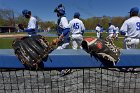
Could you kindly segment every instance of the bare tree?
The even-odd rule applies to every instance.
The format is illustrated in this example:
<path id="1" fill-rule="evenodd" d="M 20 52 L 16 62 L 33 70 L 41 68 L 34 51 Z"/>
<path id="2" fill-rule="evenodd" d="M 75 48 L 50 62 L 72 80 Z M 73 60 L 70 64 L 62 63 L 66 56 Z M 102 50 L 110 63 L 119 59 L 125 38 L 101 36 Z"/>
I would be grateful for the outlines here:
<path id="1" fill-rule="evenodd" d="M 14 11 L 10 9 L 0 9 L 0 19 L 5 20 L 4 24 L 2 25 L 11 26 L 15 26 L 14 15 Z"/>

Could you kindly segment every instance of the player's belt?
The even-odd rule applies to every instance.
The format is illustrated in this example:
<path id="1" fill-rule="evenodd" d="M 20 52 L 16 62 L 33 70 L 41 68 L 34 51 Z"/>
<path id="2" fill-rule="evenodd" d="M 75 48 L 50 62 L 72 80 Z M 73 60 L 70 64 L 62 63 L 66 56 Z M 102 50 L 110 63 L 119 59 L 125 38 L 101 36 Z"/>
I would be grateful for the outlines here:
<path id="1" fill-rule="evenodd" d="M 129 37 L 125 36 L 125 38 L 129 38 L 136 39 L 140 39 L 140 38 L 134 37 Z"/>
<path id="2" fill-rule="evenodd" d="M 80 33 L 72 33 L 75 34 L 82 34 Z"/>

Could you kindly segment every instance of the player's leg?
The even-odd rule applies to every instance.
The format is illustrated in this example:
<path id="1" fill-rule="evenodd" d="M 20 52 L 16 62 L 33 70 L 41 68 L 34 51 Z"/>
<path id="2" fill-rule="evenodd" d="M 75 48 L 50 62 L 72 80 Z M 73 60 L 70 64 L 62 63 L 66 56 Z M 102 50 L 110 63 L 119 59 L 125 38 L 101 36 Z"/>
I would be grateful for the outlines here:
<path id="1" fill-rule="evenodd" d="M 133 43 L 131 47 L 134 49 L 137 49 L 139 44 L 139 39 L 132 39 L 131 42 Z"/>
<path id="2" fill-rule="evenodd" d="M 57 50 L 63 49 L 62 46 L 59 46 L 55 49 L 59 49 Z"/>
<path id="3" fill-rule="evenodd" d="M 76 49 L 75 50 L 78 48 L 78 44 L 77 44 L 76 40 L 73 40 L 72 43 L 72 49 Z"/>
<path id="4" fill-rule="evenodd" d="M 69 47 L 69 43 L 65 43 L 64 44 L 63 43 L 61 47 L 63 48 L 61 49 L 68 49 Z"/>
<path id="5" fill-rule="evenodd" d="M 132 48 L 132 44 L 133 44 L 132 42 L 132 38 L 126 38 L 125 37 L 124 42 L 125 49 L 131 49 Z"/>
<path id="6" fill-rule="evenodd" d="M 103 39 L 103 34 L 104 33 L 100 32 L 100 38 Z"/>
<path id="7" fill-rule="evenodd" d="M 77 40 L 77 36 L 73 34 L 71 38 L 72 42 L 72 49 L 77 49 L 78 47 Z"/>
<path id="8" fill-rule="evenodd" d="M 83 49 L 81 45 L 81 44 L 83 40 L 83 36 L 81 35 L 80 35 L 77 40 L 77 43 L 81 50 L 82 49 Z"/>
<path id="9" fill-rule="evenodd" d="M 96 34 L 98 39 L 99 37 L 100 39 L 100 33 L 98 32 Z"/>
<path id="10" fill-rule="evenodd" d="M 110 39 L 112 39 L 113 35 L 113 33 L 110 33 L 108 37 Z"/>
<path id="11" fill-rule="evenodd" d="M 140 41 L 138 40 L 140 39 L 130 38 L 125 38 L 124 42 L 125 42 L 126 49 L 136 49 L 138 46 Z"/>
<path id="12" fill-rule="evenodd" d="M 118 32 L 116 35 L 116 39 L 118 42 Z"/>

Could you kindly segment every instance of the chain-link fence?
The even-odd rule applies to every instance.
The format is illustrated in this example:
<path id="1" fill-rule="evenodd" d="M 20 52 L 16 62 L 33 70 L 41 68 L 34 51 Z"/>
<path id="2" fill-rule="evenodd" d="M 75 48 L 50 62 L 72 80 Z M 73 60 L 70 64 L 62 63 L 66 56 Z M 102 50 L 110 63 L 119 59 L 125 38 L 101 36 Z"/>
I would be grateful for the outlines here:
<path id="1" fill-rule="evenodd" d="M 57 70 L 51 70 L 33 71 L 27 70 L 5 69 L 1 69 L 0 72 L 0 93 L 139 93 L 140 89 L 140 74 L 139 72 L 135 73 L 131 72 L 124 72 L 116 70 L 112 70 L 100 68 L 84 68 L 82 69 L 72 69 L 72 71 L 70 74 L 63 76 L 61 76 L 59 71 Z"/>

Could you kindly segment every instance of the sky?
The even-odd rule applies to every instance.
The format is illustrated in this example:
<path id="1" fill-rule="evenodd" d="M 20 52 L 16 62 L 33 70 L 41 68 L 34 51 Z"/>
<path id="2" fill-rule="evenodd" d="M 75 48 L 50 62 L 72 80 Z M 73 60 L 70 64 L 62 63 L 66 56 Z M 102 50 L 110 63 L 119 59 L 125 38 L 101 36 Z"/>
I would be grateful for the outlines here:
<path id="1" fill-rule="evenodd" d="M 57 17 L 55 13 L 53 12 L 56 7 L 60 4 L 63 4 L 65 7 L 66 13 L 66 17 L 70 20 L 72 19 L 75 12 L 79 12 L 81 16 L 81 18 L 85 18 L 83 19 L 89 18 L 94 16 L 98 17 L 107 16 L 112 16 L 110 17 L 117 16 L 127 16 L 128 14 L 128 13 L 132 7 L 138 7 L 140 10 L 140 0 L 0 0 L 0 8 L 12 9 L 18 14 L 21 14 L 22 10 L 26 9 L 32 11 L 32 15 L 34 16 L 38 16 L 44 21 L 56 21 L 57 19 Z"/>

